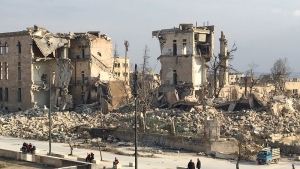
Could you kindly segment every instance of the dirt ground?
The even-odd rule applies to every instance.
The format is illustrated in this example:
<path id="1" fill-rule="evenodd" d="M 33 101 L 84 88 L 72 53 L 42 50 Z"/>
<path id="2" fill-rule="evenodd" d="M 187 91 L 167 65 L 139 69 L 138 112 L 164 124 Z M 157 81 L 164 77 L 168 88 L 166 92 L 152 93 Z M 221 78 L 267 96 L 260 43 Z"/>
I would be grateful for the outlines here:
<path id="1" fill-rule="evenodd" d="M 33 163 L 24 161 L 12 160 L 13 159 L 4 158 L 0 157 L 0 169 L 17 169 L 15 168 L 22 169 L 42 169 L 40 168 L 47 169 L 52 169 L 55 167 L 51 166 L 46 166 L 42 164 Z"/>

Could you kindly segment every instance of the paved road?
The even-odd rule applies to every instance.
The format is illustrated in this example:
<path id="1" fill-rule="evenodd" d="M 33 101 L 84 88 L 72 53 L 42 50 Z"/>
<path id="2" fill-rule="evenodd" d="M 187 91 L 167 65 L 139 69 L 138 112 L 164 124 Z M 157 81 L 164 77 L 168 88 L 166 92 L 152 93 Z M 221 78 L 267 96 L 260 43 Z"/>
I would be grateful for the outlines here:
<path id="1" fill-rule="evenodd" d="M 233 161 L 221 160 L 204 157 L 201 156 L 199 157 L 190 153 L 167 153 L 162 155 L 155 155 L 159 158 L 148 158 L 142 157 L 138 158 L 138 168 L 143 169 L 176 169 L 176 166 L 187 166 L 188 161 L 191 159 L 195 162 L 198 157 L 201 160 L 203 169 L 235 169 L 235 162 Z M 48 142 L 42 141 L 31 140 L 27 140 L 15 138 L 0 137 L 0 148 L 14 150 L 18 151 L 24 141 L 33 143 L 40 151 L 40 154 L 47 154 L 49 146 Z M 114 157 L 117 157 L 122 165 L 122 169 L 134 169 L 128 166 L 129 162 L 134 162 L 134 156 L 125 156 L 117 155 L 110 153 L 106 152 L 102 152 L 104 162 L 98 167 L 102 169 L 104 165 L 108 168 L 112 167 L 112 162 L 114 159 Z M 240 164 L 240 169 L 277 169 L 291 169 L 292 162 L 280 162 L 279 164 L 263 165 L 255 165 L 255 163 L 244 163 Z M 70 154 L 70 150 L 68 144 L 60 143 L 52 143 L 52 153 Z M 74 148 L 73 155 L 81 157 L 85 157 L 87 153 L 93 151 L 96 159 L 100 159 L 99 153 L 94 150 L 80 149 Z M 294 162 L 295 168 L 300 169 L 300 162 Z M 127 152 L 132 152 L 133 154 L 132 148 L 128 149 L 122 148 Z M 77 157 L 68 157 L 71 159 L 75 159 Z"/>

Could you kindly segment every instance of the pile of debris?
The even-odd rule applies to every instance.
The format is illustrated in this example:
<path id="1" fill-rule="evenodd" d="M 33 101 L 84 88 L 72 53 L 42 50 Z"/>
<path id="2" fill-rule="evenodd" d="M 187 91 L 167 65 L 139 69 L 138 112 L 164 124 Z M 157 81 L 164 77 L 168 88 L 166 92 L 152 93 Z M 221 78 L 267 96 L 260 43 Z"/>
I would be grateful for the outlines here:
<path id="1" fill-rule="evenodd" d="M 66 139 L 70 137 L 78 137 L 78 127 L 85 127 L 89 128 L 98 127 L 102 125 L 101 127 L 108 127 L 112 128 L 117 127 L 113 125 L 125 125 L 121 128 L 125 128 L 128 126 L 127 121 L 134 119 L 133 114 L 123 114 L 121 117 L 119 113 L 107 114 L 103 114 L 99 112 L 83 111 L 86 113 L 79 113 L 66 111 L 64 112 L 52 112 L 51 115 L 52 137 L 54 142 L 65 142 Z M 36 108 L 34 109 L 30 109 L 25 111 L 21 111 L 13 113 L 5 114 L 4 113 L 0 114 L 0 134 L 4 136 L 8 136 L 20 138 L 33 139 L 44 140 L 48 140 L 49 124 L 49 109 Z M 124 119 L 125 122 L 120 124 L 120 119 Z"/>
<path id="2" fill-rule="evenodd" d="M 146 132 L 162 133 L 165 134 L 188 135 L 192 136 L 204 134 L 205 130 L 204 126 L 205 120 L 217 118 L 220 129 L 220 138 L 234 137 L 241 133 L 247 137 L 251 135 L 256 135 L 262 138 L 271 138 L 276 136 L 278 138 L 295 135 L 300 132 L 300 116 L 299 112 L 300 104 L 299 100 L 292 98 L 288 98 L 281 96 L 276 96 L 271 99 L 267 106 L 267 111 L 260 109 L 260 111 L 251 110 L 229 111 L 217 110 L 213 107 L 209 106 L 205 106 L 205 111 L 197 109 L 190 111 L 185 111 L 181 109 L 157 109 L 147 112 L 145 117 L 139 114 L 139 126 L 142 120 L 144 121 Z M 81 113 L 75 112 L 51 112 L 52 134 L 53 141 L 63 142 L 70 137 L 77 137 L 81 134 L 76 130 L 80 127 L 91 128 L 95 127 L 106 128 L 115 128 L 119 127 L 123 130 L 127 130 L 132 131 L 134 127 L 134 112 L 122 113 L 114 113 L 104 114 L 98 111 L 94 111 L 93 108 L 96 105 L 92 105 L 77 107 Z M 37 108 L 8 114 L 0 113 L 0 134 L 4 136 L 8 136 L 32 139 L 48 140 L 49 122 L 48 109 Z"/>

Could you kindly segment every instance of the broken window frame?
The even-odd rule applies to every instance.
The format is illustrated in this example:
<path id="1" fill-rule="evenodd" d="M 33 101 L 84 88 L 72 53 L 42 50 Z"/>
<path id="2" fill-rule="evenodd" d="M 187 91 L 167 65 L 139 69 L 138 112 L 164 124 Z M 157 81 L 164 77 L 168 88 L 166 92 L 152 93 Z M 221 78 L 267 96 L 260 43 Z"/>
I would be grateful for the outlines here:
<path id="1" fill-rule="evenodd" d="M 127 72 L 123 72 L 123 75 L 124 77 L 128 77 L 128 73 Z"/>

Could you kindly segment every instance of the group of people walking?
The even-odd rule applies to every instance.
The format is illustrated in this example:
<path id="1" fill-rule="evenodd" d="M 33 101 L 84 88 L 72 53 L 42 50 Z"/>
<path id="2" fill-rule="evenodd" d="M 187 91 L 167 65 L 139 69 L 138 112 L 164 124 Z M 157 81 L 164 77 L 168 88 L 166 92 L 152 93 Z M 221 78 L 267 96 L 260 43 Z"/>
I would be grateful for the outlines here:
<path id="1" fill-rule="evenodd" d="M 201 168 L 201 162 L 199 158 L 197 160 L 196 166 L 195 165 L 195 164 L 192 160 L 192 158 L 188 164 L 188 168 L 186 169 L 196 169 L 195 167 L 198 167 L 196 168 L 199 169 Z"/>

